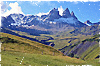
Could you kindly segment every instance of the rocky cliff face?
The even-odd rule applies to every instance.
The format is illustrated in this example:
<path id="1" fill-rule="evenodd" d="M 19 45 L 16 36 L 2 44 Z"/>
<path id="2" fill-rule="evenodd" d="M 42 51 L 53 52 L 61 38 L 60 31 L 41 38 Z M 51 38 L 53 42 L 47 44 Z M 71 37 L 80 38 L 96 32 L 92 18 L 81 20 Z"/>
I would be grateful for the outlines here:
<path id="1" fill-rule="evenodd" d="M 61 16 L 60 17 L 58 9 L 53 8 L 55 9 L 51 10 L 47 17 L 46 16 L 45 20 L 53 21 L 55 19 L 59 19 Z"/>
<path id="2" fill-rule="evenodd" d="M 71 15 L 68 8 L 67 7 L 63 13 L 62 17 L 67 18 L 71 17 Z"/>
<path id="3" fill-rule="evenodd" d="M 71 13 L 71 15 L 72 17 L 76 19 L 78 18 L 75 16 L 73 10 Z"/>
<path id="4" fill-rule="evenodd" d="M 85 23 L 84 21 L 85 24 L 89 26 L 93 25 L 88 19 Z"/>
<path id="5" fill-rule="evenodd" d="M 80 58 L 85 60 L 90 59 L 95 59 L 99 54 L 98 55 L 99 51 L 97 51 L 99 48 L 98 41 L 99 43 L 99 37 L 100 35 L 94 35 L 94 36 L 84 40 L 80 41 L 77 43 L 76 44 L 67 46 L 62 49 L 60 49 L 64 54 L 69 56 L 74 57 Z M 63 51 L 61 50 L 66 49 L 68 50 Z M 95 53 L 95 54 L 94 55 L 94 53 Z M 91 54 L 91 55 L 90 56 L 90 54 Z M 91 57 L 88 57 L 89 56 Z"/>

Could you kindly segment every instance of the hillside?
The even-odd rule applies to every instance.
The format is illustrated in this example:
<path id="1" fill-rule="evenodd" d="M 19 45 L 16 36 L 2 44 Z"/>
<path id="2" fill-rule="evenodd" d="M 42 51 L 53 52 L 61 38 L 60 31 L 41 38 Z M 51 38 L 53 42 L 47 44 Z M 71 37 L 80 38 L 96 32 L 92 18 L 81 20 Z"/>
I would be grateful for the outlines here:
<path id="1" fill-rule="evenodd" d="M 97 56 L 98 58 L 99 52 L 98 50 L 100 49 L 99 46 L 99 39 L 100 35 L 94 35 L 94 36 L 81 41 L 75 44 L 70 46 L 66 46 L 65 48 L 61 49 L 60 50 L 66 55 L 70 55 L 68 56 L 80 58 L 84 60 L 94 60 Z"/>
<path id="2" fill-rule="evenodd" d="M 1 37 L 0 35 L 0 39 L 2 43 L 1 51 L 2 57 L 1 55 L 2 59 L 2 62 L 0 63 L 4 66 L 9 66 L 7 65 L 14 66 L 23 66 L 30 65 L 35 66 L 33 65 L 40 66 L 40 65 L 43 66 L 47 65 L 54 66 L 58 66 L 73 65 L 85 65 L 89 64 L 87 65 L 99 66 L 99 62 L 98 64 L 99 59 L 95 59 L 90 57 L 96 56 L 94 57 L 98 56 L 97 54 L 95 55 L 91 53 L 92 54 L 87 55 L 87 57 L 92 59 L 94 60 L 86 60 L 84 61 L 80 59 L 77 59 L 77 56 L 76 58 L 72 58 L 67 56 L 65 56 L 59 51 L 49 46 L 33 41 L 23 38 L 9 34 L 5 33 L 0 33 Z M 22 63 L 20 65 L 21 60 L 24 56 L 25 57 Z M 99 48 L 95 49 L 98 50 L 98 49 Z M 43 54 L 42 52 L 43 50 Z M 98 53 L 97 51 L 96 53 Z"/>
<path id="3" fill-rule="evenodd" d="M 76 30 L 75 33 L 72 31 L 60 33 L 54 35 L 44 34 L 40 34 L 40 36 L 30 35 L 27 33 L 19 31 L 16 31 L 7 29 L 2 32 L 4 32 L 5 31 L 9 33 L 13 33 L 15 36 L 17 33 L 17 37 L 19 34 L 20 37 L 25 36 L 22 38 L 28 37 L 26 39 L 32 38 L 30 40 L 46 44 L 50 46 L 51 46 L 50 43 L 54 43 L 54 46 L 52 46 L 56 49 L 60 49 L 59 50 L 66 55 L 71 56 L 71 54 L 74 54 L 75 57 L 80 57 L 80 58 L 85 60 L 85 58 L 89 53 L 93 51 L 94 53 L 97 49 L 98 50 L 98 41 L 95 41 L 94 42 L 93 39 L 91 39 L 89 38 L 92 38 L 93 38 L 93 37 L 90 37 L 93 35 L 87 35 L 79 34 L 76 36 L 75 34 L 79 32 L 79 29 L 78 32 Z M 92 60 L 93 59 L 97 56 L 99 52 L 100 51 L 97 51 L 97 53 L 94 57 L 94 58 L 92 56 Z M 98 37 L 94 36 L 94 38 L 94 39 L 95 40 L 95 39 L 100 40 L 98 39 L 99 35 Z M 92 41 L 93 41 L 93 42 L 88 41 L 84 41 L 86 40 L 90 40 L 89 39 Z M 73 32 L 73 34 L 68 34 L 71 32 Z M 81 32 L 84 30 L 80 31 Z M 84 49 L 85 47 L 85 51 Z"/>
<path id="4" fill-rule="evenodd" d="M 46 55 L 36 54 L 32 53 L 34 54 L 26 53 L 17 52 L 9 51 L 2 51 L 2 63 L 1 61 L 2 66 L 29 66 L 29 65 L 33 66 L 37 65 L 35 66 L 48 66 L 46 65 L 55 66 L 60 66 L 73 65 L 71 64 L 76 65 L 88 64 L 84 61 L 79 59 L 73 58 L 71 58 L 67 56 L 54 56 Z M 24 59 L 22 58 L 24 57 Z M 23 61 L 21 60 L 23 59 Z M 22 64 L 21 62 L 22 61 Z"/>
<path id="5" fill-rule="evenodd" d="M 2 49 L 3 51 L 5 46 L 5 50 L 10 50 L 8 51 L 12 50 L 10 51 L 16 51 L 16 52 L 21 50 L 21 52 L 26 52 L 30 53 L 41 54 L 42 51 L 44 53 L 42 54 L 50 55 L 54 54 L 52 53 L 55 52 L 55 55 L 64 55 L 60 53 L 62 52 L 57 51 L 57 50 L 50 46 L 45 45 L 34 41 L 32 41 L 28 39 L 23 38 L 16 36 L 5 33 L 0 33 L 1 34 L 0 39 L 3 44 L 2 45 L 1 49 Z"/>
<path id="6" fill-rule="evenodd" d="M 2 43 L 1 51 L 2 50 L 1 52 L 2 56 L 2 63 L 1 61 L 2 66 L 9 66 L 7 65 L 14 66 L 23 66 L 30 65 L 35 66 L 33 65 L 41 66 L 39 65 L 43 66 L 47 65 L 54 66 L 61 66 L 61 65 L 65 66 L 67 63 L 67 65 L 70 64 L 76 65 L 81 64 L 79 65 L 84 64 L 88 64 L 84 61 L 79 59 L 73 58 L 71 58 L 67 56 L 63 56 L 63 54 L 59 51 L 58 51 L 55 49 L 49 46 L 33 41 L 27 39 L 12 35 L 5 33 L 0 33 L 1 37 L 0 35 L 0 39 Z M 24 56 L 24 58 L 22 64 L 20 64 L 21 60 Z M 43 51 L 43 56 L 41 52 Z"/>
<path id="7" fill-rule="evenodd" d="M 38 36 L 36 35 L 31 35 L 30 33 L 19 31 L 13 30 L 6 28 L 2 28 L 1 31 L 5 33 L 7 33 L 21 37 L 32 40 L 33 41 L 34 41 L 44 44 L 49 45 L 57 49 L 61 49 L 65 47 L 66 46 L 72 45 L 79 42 L 80 41 L 84 40 L 98 33 L 99 29 L 99 27 L 94 25 L 94 26 L 82 28 L 69 31 L 59 32 L 54 33 L 56 34 L 39 34 Z M 50 43 L 53 43 L 53 45 L 50 45 Z"/>

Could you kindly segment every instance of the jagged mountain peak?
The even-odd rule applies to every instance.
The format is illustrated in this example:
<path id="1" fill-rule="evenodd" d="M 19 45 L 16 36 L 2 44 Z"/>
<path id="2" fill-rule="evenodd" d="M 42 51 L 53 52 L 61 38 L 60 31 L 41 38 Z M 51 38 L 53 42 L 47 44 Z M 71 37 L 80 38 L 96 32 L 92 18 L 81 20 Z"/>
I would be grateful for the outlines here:
<path id="1" fill-rule="evenodd" d="M 55 14 L 59 15 L 58 7 L 57 9 L 55 8 L 51 10 L 49 14 Z"/>
<path id="2" fill-rule="evenodd" d="M 84 22 L 85 24 L 90 23 L 91 23 L 90 20 L 88 20 Z"/>
<path id="3" fill-rule="evenodd" d="M 62 23 L 64 24 L 65 23 L 69 25 L 80 27 L 80 25 L 83 25 L 84 26 L 83 22 L 82 24 L 77 18 L 76 20 L 76 16 L 75 16 L 73 11 L 70 13 L 69 9 L 67 8 L 63 11 L 63 15 L 62 16 L 60 15 L 59 14 L 58 8 L 53 8 L 49 13 L 48 15 L 42 15 L 41 17 L 34 15 L 28 15 L 18 14 L 14 14 L 8 15 L 11 17 L 9 18 L 13 18 L 11 19 L 15 21 L 11 21 L 16 23 L 11 23 L 11 25 L 16 25 L 20 26 L 21 25 L 26 25 L 31 26 L 32 25 L 36 26 L 36 25 L 40 26 L 47 25 L 48 28 L 49 25 L 56 24 L 54 25 Z"/>
<path id="4" fill-rule="evenodd" d="M 56 8 L 52 9 L 58 11 L 58 7 L 56 10 Z"/>
<path id="5" fill-rule="evenodd" d="M 89 21 L 91 20 L 88 20 L 84 22 L 86 25 L 91 26 L 93 24 Z"/>
<path id="6" fill-rule="evenodd" d="M 66 7 L 65 11 L 69 11 L 68 7 L 67 9 Z"/>
<path id="7" fill-rule="evenodd" d="M 71 16 L 75 18 L 76 20 L 77 18 L 72 10 L 71 15 Z"/>
<path id="8" fill-rule="evenodd" d="M 61 17 L 59 14 L 58 7 L 57 9 L 55 8 L 51 10 L 48 15 L 45 19 L 45 20 L 54 21 L 52 20 L 57 19 Z"/>
<path id="9" fill-rule="evenodd" d="M 75 16 L 73 10 L 71 13 L 71 16 Z"/>
<path id="10" fill-rule="evenodd" d="M 63 13 L 62 17 L 66 18 L 71 17 L 71 16 L 70 12 L 68 8 L 66 8 L 63 12 Z"/>
<path id="11" fill-rule="evenodd" d="M 87 20 L 87 22 L 90 22 L 90 20 Z"/>

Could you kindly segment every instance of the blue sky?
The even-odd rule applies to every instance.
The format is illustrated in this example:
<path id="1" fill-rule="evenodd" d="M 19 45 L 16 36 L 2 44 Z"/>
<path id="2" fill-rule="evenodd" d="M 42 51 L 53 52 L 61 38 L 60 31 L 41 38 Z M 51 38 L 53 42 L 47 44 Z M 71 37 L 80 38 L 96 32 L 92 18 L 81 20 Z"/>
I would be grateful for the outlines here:
<path id="1" fill-rule="evenodd" d="M 100 20 L 100 1 L 96 2 L 78 2 L 80 1 L 76 2 L 61 1 L 3 1 L 2 4 L 2 8 L 1 6 L 3 16 L 4 15 L 10 13 L 8 14 L 16 12 L 15 13 L 17 12 L 20 13 L 27 15 L 28 14 L 36 15 L 37 13 L 38 15 L 40 14 L 44 14 L 48 13 L 51 9 L 56 8 L 58 8 L 60 12 L 60 13 L 67 8 L 69 8 L 70 12 L 73 11 L 76 16 L 81 22 L 85 22 L 86 20 L 90 20 L 92 22 L 99 22 Z"/>

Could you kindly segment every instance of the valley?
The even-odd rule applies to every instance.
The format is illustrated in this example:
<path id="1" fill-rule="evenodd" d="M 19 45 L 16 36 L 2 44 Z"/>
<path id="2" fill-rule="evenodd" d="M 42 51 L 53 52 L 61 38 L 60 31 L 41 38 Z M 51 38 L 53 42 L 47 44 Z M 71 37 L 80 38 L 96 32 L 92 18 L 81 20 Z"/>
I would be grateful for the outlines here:
<path id="1" fill-rule="evenodd" d="M 13 14 L 8 15 L 10 16 L 4 17 L 2 15 L 1 23 L 2 23 L 0 35 L 0 40 L 2 43 L 2 48 L 1 46 L 2 53 L 1 51 L 2 57 L 2 63 L 0 63 L 4 66 L 7 66 L 7 64 L 11 66 L 17 66 L 18 63 L 18 66 L 24 66 L 30 65 L 43 66 L 47 65 L 54 66 L 64 66 L 68 64 L 69 65 L 84 65 L 88 64 L 90 65 L 99 66 L 100 64 L 98 61 L 99 61 L 99 48 L 100 50 L 99 44 L 100 38 L 99 40 L 100 34 L 99 36 L 100 26 L 99 28 L 100 21 L 95 23 L 93 23 L 88 20 L 86 22 L 82 22 L 78 20 L 78 19 L 74 13 L 74 11 L 71 12 L 71 14 L 68 8 L 67 8 L 63 11 L 62 15 L 60 15 L 58 9 L 54 8 L 55 9 L 50 10 L 49 14 L 40 16 L 34 15 Z M 24 62 L 20 65 L 20 62 L 22 57 L 25 57 L 25 60 L 22 61 Z M 9 62 L 6 60 L 10 60 Z M 13 58 L 10 58 L 11 57 Z"/>
<path id="2" fill-rule="evenodd" d="M 1 64 L 4 66 L 18 66 L 16 65 L 21 66 L 32 65 L 41 66 L 39 65 L 44 66 L 48 65 L 53 66 L 59 66 L 74 65 L 88 65 L 99 66 L 98 60 L 100 59 L 95 59 L 91 56 L 90 55 L 91 60 L 85 60 L 85 61 L 80 58 L 78 59 L 73 57 L 65 56 L 64 54 L 57 50 L 49 46 L 45 45 L 42 44 L 37 42 L 33 41 L 23 38 L 9 34 L 5 33 L 0 33 L 1 36 L 0 39 L 2 43 L 1 51 L 2 57 L 3 60 L 2 60 Z M 24 58 L 21 64 L 20 65 L 21 58 L 23 58 L 24 56 Z M 43 54 L 41 53 L 43 50 Z M 98 51 L 98 48 L 97 49 Z M 98 55 L 98 52 L 97 53 Z"/>

